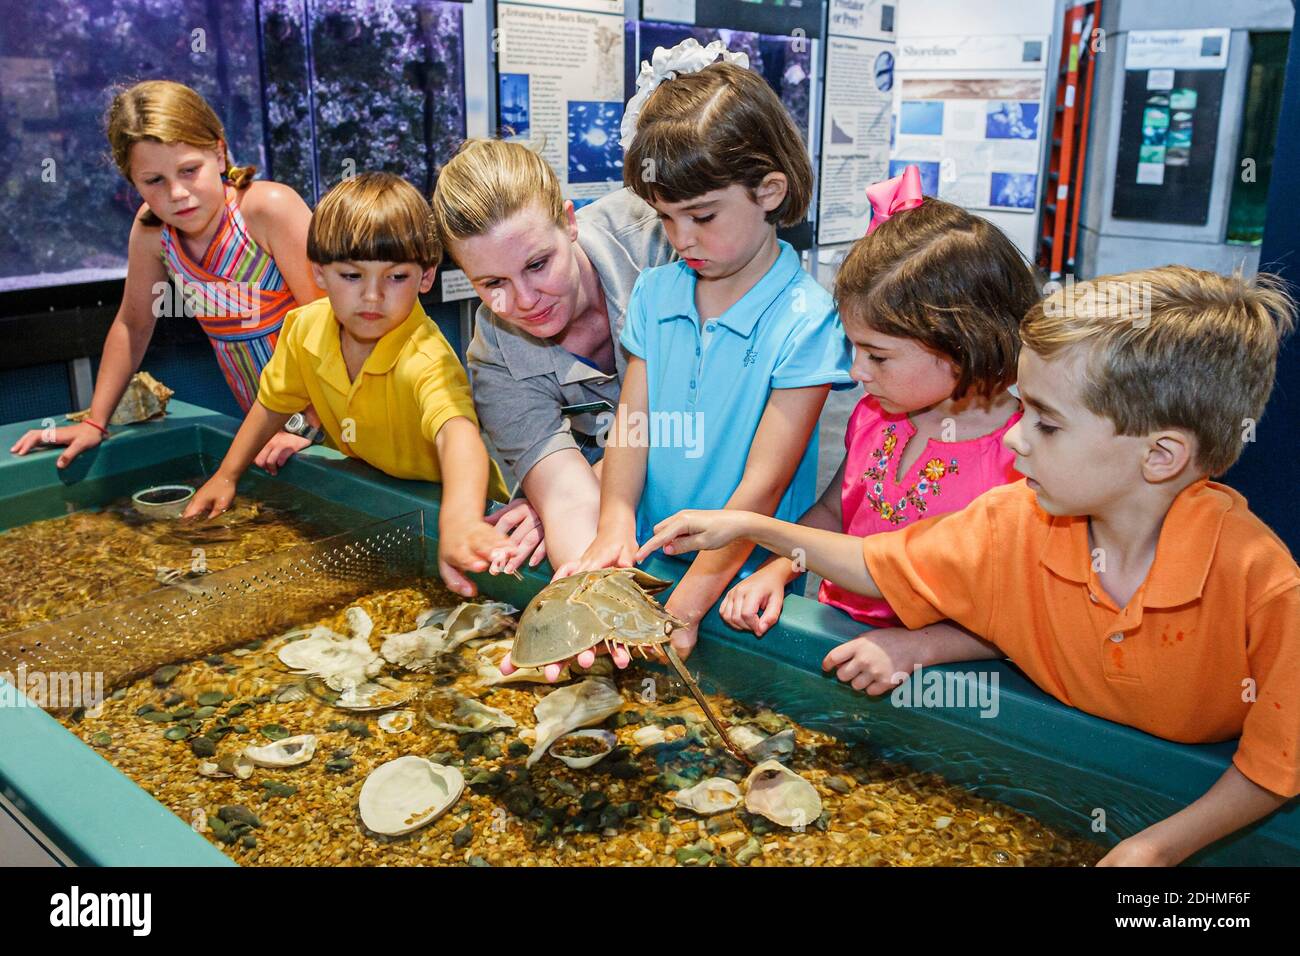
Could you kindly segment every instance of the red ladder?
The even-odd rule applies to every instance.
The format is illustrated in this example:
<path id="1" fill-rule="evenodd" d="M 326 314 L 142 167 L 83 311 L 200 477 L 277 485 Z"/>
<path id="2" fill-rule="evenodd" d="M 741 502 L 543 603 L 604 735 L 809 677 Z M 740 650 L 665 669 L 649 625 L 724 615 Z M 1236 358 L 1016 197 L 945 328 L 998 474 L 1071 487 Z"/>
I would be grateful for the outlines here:
<path id="1" fill-rule="evenodd" d="M 1091 97 L 1096 58 L 1090 45 L 1093 29 L 1100 19 L 1101 0 L 1091 0 L 1076 4 L 1065 12 L 1060 72 L 1052 125 L 1052 140 L 1040 233 L 1038 263 L 1054 281 L 1066 271 L 1074 272 L 1078 238 L 1079 202 L 1084 175 Z M 1086 69 L 1080 86 L 1080 67 L 1086 59 Z"/>

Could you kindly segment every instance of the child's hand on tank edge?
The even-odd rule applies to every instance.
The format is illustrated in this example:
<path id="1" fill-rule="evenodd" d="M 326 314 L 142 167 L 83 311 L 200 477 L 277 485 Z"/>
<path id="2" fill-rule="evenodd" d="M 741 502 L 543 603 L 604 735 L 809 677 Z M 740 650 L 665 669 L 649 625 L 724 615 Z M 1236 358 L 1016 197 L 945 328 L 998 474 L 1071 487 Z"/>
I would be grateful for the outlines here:
<path id="1" fill-rule="evenodd" d="M 277 475 L 279 469 L 283 467 L 293 455 L 311 445 L 311 440 L 288 432 L 282 431 L 272 437 L 257 455 L 253 463 L 273 476 Z"/>
<path id="2" fill-rule="evenodd" d="M 778 621 L 782 610 L 787 579 L 783 571 L 776 563 L 758 569 L 731 589 L 724 598 L 719 608 L 719 614 L 728 625 L 738 630 L 748 630 L 761 637 Z"/>
<path id="3" fill-rule="evenodd" d="M 822 661 L 823 670 L 834 670 L 839 680 L 850 684 L 853 689 L 875 696 L 883 694 L 898 686 L 913 673 L 914 666 L 921 661 L 919 643 L 915 634 L 903 628 L 881 628 L 869 631 L 832 649 Z"/>
<path id="4" fill-rule="evenodd" d="M 21 456 L 45 446 L 67 446 L 55 461 L 57 468 L 63 469 L 83 452 L 100 444 L 104 439 L 105 435 L 92 425 L 82 422 L 74 425 L 55 428 L 33 429 L 26 432 L 10 449 L 11 453 Z"/>

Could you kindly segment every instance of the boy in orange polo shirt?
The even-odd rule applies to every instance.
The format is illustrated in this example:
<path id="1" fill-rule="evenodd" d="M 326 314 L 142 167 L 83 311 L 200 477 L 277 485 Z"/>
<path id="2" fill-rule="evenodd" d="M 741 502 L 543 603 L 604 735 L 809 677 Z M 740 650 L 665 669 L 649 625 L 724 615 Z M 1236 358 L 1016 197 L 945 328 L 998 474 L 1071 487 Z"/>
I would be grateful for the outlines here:
<path id="1" fill-rule="evenodd" d="M 1300 569 L 1282 542 L 1249 510 L 1243 496 L 1207 477 L 1225 472 L 1240 455 L 1242 440 L 1256 440 L 1256 425 L 1272 388 L 1280 339 L 1294 325 L 1295 305 L 1277 284 L 1170 266 L 1074 284 L 1031 309 L 1023 325 L 1018 388 L 1029 413 L 1004 438 L 1026 480 L 987 491 L 964 509 L 865 540 L 733 511 L 681 512 L 659 525 L 639 554 L 719 548 L 741 536 L 787 556 L 799 548 L 809 569 L 850 590 L 887 600 L 908 629 L 950 619 L 994 644 L 1042 688 L 1071 706 L 1179 742 L 1211 742 L 1241 737 L 1232 765 L 1207 793 L 1183 810 L 1121 842 L 1101 861 L 1107 864 L 1170 865 L 1269 813 L 1300 792 Z M 915 660 L 940 663 L 921 646 L 911 656 L 864 636 L 833 649 L 822 666 L 877 693 L 904 679 Z"/>

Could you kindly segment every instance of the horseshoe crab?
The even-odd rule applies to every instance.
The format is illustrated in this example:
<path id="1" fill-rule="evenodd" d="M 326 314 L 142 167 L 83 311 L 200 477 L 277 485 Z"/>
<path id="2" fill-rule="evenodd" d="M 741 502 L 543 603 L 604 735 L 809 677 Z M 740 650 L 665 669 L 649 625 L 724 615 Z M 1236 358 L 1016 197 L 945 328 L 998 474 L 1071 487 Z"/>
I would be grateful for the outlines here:
<path id="1" fill-rule="evenodd" d="M 620 644 L 648 659 L 647 648 L 658 648 L 706 715 L 728 752 L 747 766 L 753 766 L 753 760 L 732 739 L 669 642 L 672 629 L 686 625 L 666 612 L 653 596 L 672 584 L 637 568 L 608 568 L 579 573 L 551 582 L 534 596 L 520 618 L 510 660 L 514 666 L 539 668 L 560 662 L 603 644 L 609 650 Z"/>

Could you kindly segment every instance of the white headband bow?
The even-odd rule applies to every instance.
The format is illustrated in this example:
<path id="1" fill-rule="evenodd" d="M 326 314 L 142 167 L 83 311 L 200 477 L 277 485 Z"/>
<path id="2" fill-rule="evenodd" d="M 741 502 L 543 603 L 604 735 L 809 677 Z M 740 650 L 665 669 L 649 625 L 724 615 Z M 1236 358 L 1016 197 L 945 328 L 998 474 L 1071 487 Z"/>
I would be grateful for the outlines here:
<path id="1" fill-rule="evenodd" d="M 634 138 L 640 113 L 646 101 L 658 85 L 679 75 L 698 72 L 720 58 L 722 62 L 733 63 L 745 68 L 749 67 L 748 55 L 743 52 L 729 52 L 721 39 L 702 47 L 694 37 L 684 40 L 671 49 L 656 47 L 651 61 L 643 61 L 636 81 L 637 91 L 627 104 L 620 128 L 620 142 L 625 150 L 630 146 Z"/>

